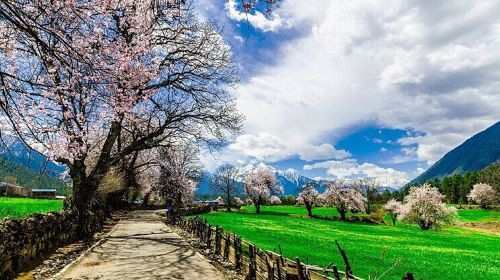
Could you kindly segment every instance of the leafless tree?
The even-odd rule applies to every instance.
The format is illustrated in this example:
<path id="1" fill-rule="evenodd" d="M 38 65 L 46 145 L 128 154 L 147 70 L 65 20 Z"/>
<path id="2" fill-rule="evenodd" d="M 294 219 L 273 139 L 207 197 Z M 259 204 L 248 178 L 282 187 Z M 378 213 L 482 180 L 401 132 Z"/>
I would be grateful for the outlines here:
<path id="1" fill-rule="evenodd" d="M 217 168 L 211 179 L 210 185 L 213 190 L 224 195 L 225 204 L 227 211 L 231 211 L 232 202 L 234 197 L 238 190 L 238 185 L 239 169 L 232 165 L 229 164 L 225 164 Z"/>

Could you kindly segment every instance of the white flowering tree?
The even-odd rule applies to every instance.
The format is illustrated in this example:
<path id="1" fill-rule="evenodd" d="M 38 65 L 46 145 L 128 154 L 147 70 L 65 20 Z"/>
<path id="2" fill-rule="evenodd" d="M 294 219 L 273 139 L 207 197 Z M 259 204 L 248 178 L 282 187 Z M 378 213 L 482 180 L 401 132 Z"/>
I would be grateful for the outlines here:
<path id="1" fill-rule="evenodd" d="M 183 1 L 166 1 L 100 0 L 78 1 L 67 0 L 55 1 L 47 0 L 33 1 L 14 0 L 0 2 L 0 111 L 2 119 L 2 129 L 20 138 L 26 145 L 67 166 L 73 183 L 73 205 L 78 211 L 81 226 L 88 220 L 88 210 L 104 175 L 122 160 L 138 151 L 150 149 L 169 141 L 174 137 L 202 138 L 211 140 L 224 138 L 227 133 L 239 128 L 240 115 L 236 113 L 234 102 L 227 89 L 237 80 L 235 68 L 231 60 L 231 52 L 214 26 L 198 21 L 188 6 L 182 5 Z M 125 133 L 131 135 L 126 142 L 119 141 Z M 89 157 L 95 158 L 95 164 L 87 165 Z"/>
<path id="2" fill-rule="evenodd" d="M 233 204 L 239 207 L 245 204 L 241 198 L 239 197 L 234 197 L 233 200 Z"/>
<path id="3" fill-rule="evenodd" d="M 184 143 L 180 143 L 159 149 L 159 177 L 158 182 L 155 187 L 155 191 L 165 200 L 165 206 L 168 212 L 169 218 L 175 218 L 179 215 L 179 210 L 192 202 L 197 183 L 200 176 L 201 170 L 198 157 L 198 151 L 196 147 L 189 143 Z"/>
<path id="4" fill-rule="evenodd" d="M 308 217 L 312 217 L 312 208 L 318 203 L 319 197 L 319 193 L 315 188 L 314 186 L 310 185 L 305 185 L 302 189 L 297 198 L 297 202 L 304 205 L 308 213 Z"/>
<path id="5" fill-rule="evenodd" d="M 259 214 L 261 205 L 273 195 L 282 193 L 282 188 L 277 182 L 275 174 L 267 168 L 263 167 L 258 168 L 254 169 L 248 173 L 245 179 L 245 191 L 247 195 L 252 201 L 255 206 L 257 215 Z"/>
<path id="6" fill-rule="evenodd" d="M 483 209 L 487 209 L 497 201 L 497 193 L 495 189 L 491 186 L 487 184 L 481 183 L 479 183 L 474 185 L 471 191 L 467 196 L 469 200 L 473 202 L 478 204 Z"/>
<path id="7" fill-rule="evenodd" d="M 401 202 L 394 199 L 389 199 L 384 206 L 384 210 L 390 215 L 393 225 L 396 225 L 397 218 L 400 212 L 401 212 L 402 206 L 403 206 Z"/>
<path id="8" fill-rule="evenodd" d="M 410 188 L 409 193 L 404 199 L 404 203 L 399 214 L 399 219 L 418 224 L 421 229 L 426 230 L 433 228 L 437 228 L 445 224 L 449 224 L 453 222 L 456 215 L 456 209 L 452 207 L 447 207 L 443 201 L 445 196 L 440 193 L 438 189 L 433 187 L 429 184 L 425 184 L 420 186 Z"/>
<path id="9" fill-rule="evenodd" d="M 280 205 L 282 202 L 280 198 L 278 196 L 274 195 L 270 197 L 270 204 L 275 205 Z"/>
<path id="10" fill-rule="evenodd" d="M 364 196 L 358 191 L 354 189 L 347 186 L 340 182 L 332 182 L 334 183 L 329 183 L 325 191 L 322 195 L 322 199 L 324 200 L 326 204 L 332 205 L 336 207 L 338 211 L 340 216 L 340 220 L 345 221 L 346 219 L 346 215 L 348 211 L 365 211 L 366 207 L 366 200 Z"/>

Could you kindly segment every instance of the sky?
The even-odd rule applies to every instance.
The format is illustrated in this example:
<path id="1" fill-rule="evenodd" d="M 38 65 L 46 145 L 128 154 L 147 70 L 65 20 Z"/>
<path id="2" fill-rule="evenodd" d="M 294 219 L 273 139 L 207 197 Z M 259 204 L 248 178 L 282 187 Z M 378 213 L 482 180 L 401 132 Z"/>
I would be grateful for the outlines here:
<path id="1" fill-rule="evenodd" d="M 241 0 L 194 0 L 194 5 L 200 16 L 219 25 L 225 39 L 232 49 L 234 60 L 240 69 L 241 80 L 234 92 L 238 108 L 245 116 L 243 132 L 218 152 L 203 153 L 201 158 L 207 170 L 213 170 L 223 162 L 244 166 L 264 164 L 281 169 L 290 169 L 309 177 L 319 179 L 345 179 L 375 177 L 382 185 L 399 187 L 425 170 L 447 152 L 478 132 L 500 120 L 500 1 L 407 1 L 387 0 L 382 6 L 378 1 L 294 0 L 280 0 L 270 15 L 263 13 L 266 9 L 264 0 L 257 1 L 257 7 L 247 14 L 242 11 Z"/>

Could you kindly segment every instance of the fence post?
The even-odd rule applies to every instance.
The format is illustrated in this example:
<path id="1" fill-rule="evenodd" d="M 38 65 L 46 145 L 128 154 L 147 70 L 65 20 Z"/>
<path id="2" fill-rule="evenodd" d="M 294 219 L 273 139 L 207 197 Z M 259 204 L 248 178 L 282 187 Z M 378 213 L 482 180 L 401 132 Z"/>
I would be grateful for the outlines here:
<path id="1" fill-rule="evenodd" d="M 216 228 L 215 243 L 215 255 L 220 255 L 221 253 L 221 229 L 218 225 Z"/>
<path id="2" fill-rule="evenodd" d="M 353 276 L 352 268 L 351 267 L 346 253 L 345 250 L 342 249 L 338 242 L 339 241 L 335 241 L 338 249 L 342 257 L 345 264 L 345 273 L 346 279 L 348 279 L 352 276 Z"/>
<path id="3" fill-rule="evenodd" d="M 242 246 L 240 237 L 236 236 L 235 237 L 234 243 L 235 251 L 235 266 L 236 270 L 241 270 L 242 266 Z"/>
<path id="4" fill-rule="evenodd" d="M 298 276 L 298 280 L 305 280 L 303 267 L 302 266 L 299 258 L 298 257 L 296 258 L 297 272 Z"/>
<path id="5" fill-rule="evenodd" d="M 282 270 L 281 259 L 281 255 L 280 258 L 278 258 L 275 260 L 277 269 L 278 280 L 283 280 L 282 275 L 283 275 Z"/>
<path id="6" fill-rule="evenodd" d="M 226 233 L 224 237 L 224 249 L 223 256 L 224 260 L 228 261 L 229 259 L 229 255 L 230 241 L 230 237 L 228 233 Z"/>
<path id="7" fill-rule="evenodd" d="M 205 242 L 208 249 L 209 248 L 210 250 L 211 246 L 211 234 L 212 232 L 211 227 L 208 223 L 207 225 L 206 232 L 206 238 Z"/>
<path id="8" fill-rule="evenodd" d="M 249 247 L 249 270 L 246 280 L 256 280 L 256 250 L 254 245 L 250 244 Z"/>
<path id="9" fill-rule="evenodd" d="M 268 280 L 274 280 L 274 266 L 272 266 L 270 261 L 269 260 L 269 256 L 270 255 L 266 254 L 266 264 L 267 268 Z"/>

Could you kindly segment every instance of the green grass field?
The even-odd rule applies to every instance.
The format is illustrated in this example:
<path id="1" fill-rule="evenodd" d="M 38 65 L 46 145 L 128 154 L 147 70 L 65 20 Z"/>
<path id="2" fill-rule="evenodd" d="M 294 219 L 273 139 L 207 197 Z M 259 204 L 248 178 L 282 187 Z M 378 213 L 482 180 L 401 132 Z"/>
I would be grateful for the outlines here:
<path id="1" fill-rule="evenodd" d="M 42 213 L 54 211 L 60 211 L 63 207 L 63 202 L 60 200 L 32 199 L 28 198 L 20 198 L 0 197 L 0 219 L 5 218 L 20 218 L 28 216 L 34 213 Z"/>
<path id="2" fill-rule="evenodd" d="M 500 235 L 486 234 L 455 226 L 444 228 L 438 231 L 433 230 L 423 231 L 415 226 L 402 224 L 395 226 L 352 223 L 307 218 L 305 208 L 290 206 L 266 206 L 260 215 L 256 215 L 252 207 L 244 207 L 240 212 L 214 212 L 204 215 L 209 223 L 223 226 L 226 230 L 237 233 L 243 238 L 256 244 L 261 248 L 276 251 L 279 244 L 287 257 L 299 257 L 307 263 L 324 266 L 333 262 L 341 264 L 341 258 L 335 247 L 335 240 L 339 241 L 346 250 L 351 261 L 355 274 L 366 279 L 387 269 L 395 262 L 399 260 L 399 264 L 384 279 L 400 279 L 406 271 L 414 272 L 416 279 L 500 279 Z M 478 210 L 460 210 L 458 220 L 465 221 L 500 220 L 497 212 Z M 316 208 L 313 213 L 320 216 L 336 216 L 336 210 L 329 208 Z"/>

